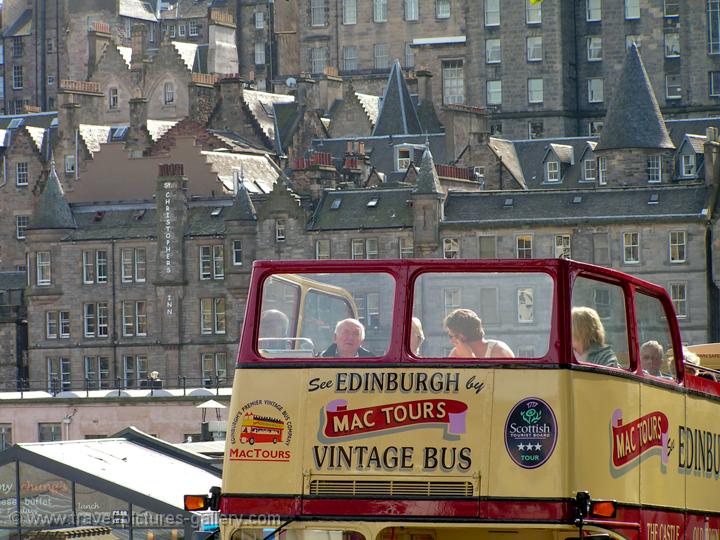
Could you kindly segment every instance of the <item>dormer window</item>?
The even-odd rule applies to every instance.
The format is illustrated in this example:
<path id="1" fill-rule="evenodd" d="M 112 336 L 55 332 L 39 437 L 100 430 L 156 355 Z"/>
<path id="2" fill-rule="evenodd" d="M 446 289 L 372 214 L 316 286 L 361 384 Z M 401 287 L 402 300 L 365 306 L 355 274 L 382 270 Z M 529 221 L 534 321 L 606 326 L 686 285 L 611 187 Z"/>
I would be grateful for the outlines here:
<path id="1" fill-rule="evenodd" d="M 559 162 L 555 161 L 547 161 L 546 164 L 546 182 L 559 182 L 560 178 L 559 168 Z"/>
<path id="2" fill-rule="evenodd" d="M 425 150 L 425 146 L 406 144 L 395 146 L 395 157 L 396 171 L 401 172 L 405 172 L 414 160 L 415 150 L 419 150 L 421 153 Z"/>
<path id="3" fill-rule="evenodd" d="M 583 177 L 584 175 L 584 180 L 589 181 L 594 181 L 596 178 L 596 161 L 593 159 L 587 159 L 583 161 L 584 167 L 583 169 L 584 171 Z"/>
<path id="4" fill-rule="evenodd" d="M 696 157 L 693 153 L 689 155 L 682 155 L 682 177 L 694 177 L 696 174 Z"/>

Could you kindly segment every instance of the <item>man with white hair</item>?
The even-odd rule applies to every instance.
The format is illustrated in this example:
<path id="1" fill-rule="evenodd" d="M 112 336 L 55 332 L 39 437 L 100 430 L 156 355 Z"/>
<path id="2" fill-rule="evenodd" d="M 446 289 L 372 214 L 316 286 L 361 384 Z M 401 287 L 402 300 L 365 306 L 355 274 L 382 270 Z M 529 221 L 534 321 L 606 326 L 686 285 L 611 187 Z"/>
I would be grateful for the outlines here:
<path id="1" fill-rule="evenodd" d="M 336 325 L 333 339 L 334 343 L 324 351 L 320 356 L 325 357 L 352 358 L 355 357 L 370 357 L 374 356 L 370 351 L 362 347 L 365 337 L 365 330 L 363 325 L 357 320 L 352 318 L 348 318 L 338 322 Z"/>

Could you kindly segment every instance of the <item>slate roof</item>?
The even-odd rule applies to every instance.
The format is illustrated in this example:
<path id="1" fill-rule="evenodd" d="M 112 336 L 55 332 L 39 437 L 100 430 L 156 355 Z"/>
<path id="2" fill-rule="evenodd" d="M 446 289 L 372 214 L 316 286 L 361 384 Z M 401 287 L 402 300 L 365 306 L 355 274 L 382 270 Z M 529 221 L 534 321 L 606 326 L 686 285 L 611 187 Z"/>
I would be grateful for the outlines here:
<path id="1" fill-rule="evenodd" d="M 210 151 L 202 151 L 201 153 L 217 175 L 228 193 L 232 193 L 234 189 L 234 171 L 241 171 L 245 181 L 245 188 L 252 193 L 269 193 L 282 172 L 273 161 L 266 155 Z"/>
<path id="2" fill-rule="evenodd" d="M 275 118 L 274 105 L 278 103 L 287 103 L 295 101 L 293 96 L 244 89 L 243 92 L 243 99 L 250 112 L 258 123 L 261 129 L 270 141 L 275 141 Z"/>
<path id="3" fill-rule="evenodd" d="M 15 119 L 22 119 L 21 126 L 28 126 L 48 128 L 55 124 L 57 119 L 57 111 L 52 111 L 50 112 L 34 113 L 11 115 L 6 115 L 0 116 L 0 129 L 8 129 L 11 123 Z"/>
<path id="4" fill-rule="evenodd" d="M 687 134 L 684 139 L 691 145 L 696 154 L 704 154 L 704 145 L 707 140 L 706 136 L 700 135 Z"/>
<path id="5" fill-rule="evenodd" d="M 401 181 L 406 171 L 395 172 L 394 146 L 402 144 L 410 144 L 419 146 L 423 149 L 416 151 L 412 161 L 419 165 L 426 142 L 428 141 L 435 163 L 449 163 L 444 134 L 430 134 L 424 135 L 385 136 L 379 137 L 372 136 L 329 139 L 314 139 L 311 144 L 314 151 L 331 153 L 337 166 L 341 167 L 344 160 L 348 141 L 356 141 L 365 143 L 366 153 L 371 156 L 373 168 L 386 175 L 387 180 Z"/>
<path id="6" fill-rule="evenodd" d="M 225 219 L 241 220 L 246 221 L 254 221 L 257 219 L 256 214 L 256 210 L 249 193 L 244 184 L 240 184 L 239 188 L 234 198 L 232 207 L 228 211 L 225 216 Z"/>
<path id="7" fill-rule="evenodd" d="M 380 229 L 412 227 L 413 221 L 412 207 L 407 203 L 412 197 L 412 192 L 410 188 L 382 188 L 370 190 L 328 190 L 324 192 L 319 202 L 314 215 L 308 227 L 312 231 L 326 230 Z M 368 206 L 368 203 L 376 199 L 375 205 Z"/>
<path id="8" fill-rule="evenodd" d="M 714 127 L 720 130 L 720 118 L 693 118 L 689 119 L 666 120 L 666 126 L 669 131 L 671 139 L 677 148 L 681 144 L 684 137 L 687 134 L 705 135 L 708 127 Z"/>
<path id="9" fill-rule="evenodd" d="M 548 149 L 553 151 L 560 161 L 561 163 L 572 164 L 574 163 L 574 150 L 573 146 L 564 144 L 550 143 Z"/>
<path id="10" fill-rule="evenodd" d="M 57 176 L 54 162 L 52 162 L 51 170 L 42 192 L 38 199 L 37 204 L 29 222 L 28 229 L 71 229 L 77 227 L 69 205 L 64 195 L 63 189 Z"/>
<path id="11" fill-rule="evenodd" d="M 423 132 L 417 113 L 415 104 L 411 97 L 402 73 L 400 62 L 396 59 L 393 64 L 383 96 L 377 120 L 373 132 L 373 136 L 414 134 L 419 134 Z"/>
<path id="12" fill-rule="evenodd" d="M 450 191 L 445 206 L 445 225 L 464 225 L 496 227 L 525 225 L 534 226 L 545 224 L 571 224 L 601 222 L 665 222 L 707 220 L 707 187 L 700 184 L 696 186 L 678 186 L 591 190 L 548 190 L 459 193 Z M 653 195 L 657 195 L 657 204 L 649 204 Z"/>
<path id="13" fill-rule="evenodd" d="M 427 148 L 423 154 L 421 163 L 419 167 L 416 183 L 415 187 L 413 191 L 417 193 L 427 194 L 440 193 L 441 189 L 439 178 L 435 166 L 432 155 L 429 149 Z"/>
<path id="14" fill-rule="evenodd" d="M 160 15 L 162 19 L 193 18 L 202 18 L 207 16 L 208 8 L 208 2 L 204 1 L 200 2 L 196 0 L 179 0 L 168 9 L 162 11 Z"/>
<path id="15" fill-rule="evenodd" d="M 511 141 L 500 139 L 490 138 L 490 148 L 498 155 L 502 155 L 503 163 L 515 178 L 521 182 L 521 186 L 531 189 L 537 189 L 548 186 L 544 182 L 544 159 L 551 146 L 560 147 L 568 147 L 562 152 L 569 153 L 571 149 L 576 162 L 563 172 L 563 182 L 556 184 L 558 188 L 577 187 L 582 187 L 583 171 L 582 157 L 589 145 L 594 146 L 596 138 L 586 137 L 568 137 L 552 139 L 539 139 Z"/>
<path id="16" fill-rule="evenodd" d="M 67 241 L 94 240 L 108 240 L 119 237 L 131 239 L 155 238 L 157 233 L 157 222 L 158 214 L 154 202 L 134 202 L 101 204 L 97 203 L 82 203 L 73 205 L 72 210 L 78 227 L 69 233 L 63 240 Z M 239 207 L 235 207 L 235 197 L 224 196 L 220 198 L 193 200 L 189 203 L 185 236 L 201 236 L 224 235 L 226 230 L 226 220 L 247 219 L 254 219 L 254 213 L 250 216 L 247 207 L 253 205 L 251 201 L 246 207 L 242 202 Z M 216 216 L 212 215 L 216 209 L 220 209 Z"/>
<path id="17" fill-rule="evenodd" d="M 606 115 L 603 129 L 596 150 L 639 148 L 675 148 L 666 129 L 652 86 L 635 44 L 633 43 L 626 54 L 620 75 L 613 92 L 613 96 Z"/>
<path id="18" fill-rule="evenodd" d="M 119 5 L 118 14 L 121 16 L 137 19 L 156 22 L 157 20 L 151 2 L 140 0 L 119 0 Z"/>

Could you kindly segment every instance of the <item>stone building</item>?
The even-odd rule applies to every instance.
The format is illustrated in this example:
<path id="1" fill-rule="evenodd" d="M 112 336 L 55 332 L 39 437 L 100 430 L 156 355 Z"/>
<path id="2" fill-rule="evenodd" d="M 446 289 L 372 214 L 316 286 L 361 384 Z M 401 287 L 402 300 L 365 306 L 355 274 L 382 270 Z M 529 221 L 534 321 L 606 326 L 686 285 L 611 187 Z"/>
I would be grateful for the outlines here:
<path id="1" fill-rule="evenodd" d="M 181 1 L 167 6 L 173 8 L 162 12 L 160 2 L 145 2 L 138 0 L 75 0 L 71 2 L 55 2 L 23 0 L 5 0 L 2 7 L 3 16 L 2 37 L 4 53 L 2 88 L 3 92 L 2 107 L 5 114 L 20 114 L 28 107 L 43 111 L 54 110 L 59 106 L 57 96 L 63 80 L 83 81 L 101 69 L 97 64 L 109 42 L 116 45 L 129 66 L 132 60 L 131 47 L 141 48 L 151 54 L 160 47 L 164 37 L 169 41 L 178 41 L 177 47 L 191 71 L 202 73 L 237 73 L 237 57 L 234 18 L 225 8 L 226 2 L 203 2 Z M 142 44 L 131 36 L 135 26 L 141 26 Z M 120 99 L 125 100 L 135 96 L 131 94 Z M 135 58 L 140 64 L 146 58 Z M 112 103 L 108 101 L 108 109 L 113 110 Z"/>
<path id="2" fill-rule="evenodd" d="M 511 141 L 487 136 L 477 111 L 467 107 L 447 107 L 448 118 L 457 118 L 445 131 L 422 130 L 429 118 L 406 86 L 396 64 L 373 121 L 371 136 L 310 139 L 297 125 L 324 102 L 340 115 L 326 123 L 317 113 L 318 128 L 330 129 L 347 114 L 368 128 L 357 93 L 341 95 L 299 80 L 297 101 L 280 101 L 230 80 L 218 86 L 226 110 L 210 115 L 211 130 L 182 120 L 142 151 L 142 157 L 127 159 L 126 141 L 99 143 L 80 180 L 65 192 L 56 174 L 51 174 L 27 228 L 29 352 L 27 370 L 34 386 L 66 388 L 138 385 L 138 374 L 157 369 L 168 382 L 184 377 L 204 384 L 225 377 L 242 321 L 251 263 L 255 259 L 321 258 L 364 259 L 408 257 L 532 258 L 566 256 L 631 272 L 668 288 L 687 341 L 697 343 L 718 338 L 717 285 L 704 279 L 718 273 L 709 255 L 714 236 L 719 172 L 717 120 L 664 120 L 636 47 L 629 48 L 601 137 Z M 277 169 L 250 168 L 251 159 L 269 158 L 258 146 L 239 152 L 218 152 L 214 145 L 248 144 L 252 132 L 256 142 L 269 145 L 292 140 L 296 156 L 287 178 Z M 381 308 L 382 295 L 370 290 L 357 302 L 362 320 L 371 320 Z M 488 318 L 508 325 L 519 309 L 508 299 L 498 299 L 504 308 Z M 241 112 L 251 131 L 229 133 L 231 111 Z M 476 166 L 458 166 L 469 151 Z M 256 181 L 262 174 L 274 176 L 263 188 Z M 608 299 L 600 292 L 594 300 L 600 309 Z M 449 293 L 445 307 L 451 309 L 459 300 Z M 165 166 L 169 158 L 189 166 Z M 461 170 L 474 174 L 462 179 Z"/>
<path id="3" fill-rule="evenodd" d="M 241 74 L 250 80 L 282 82 L 305 73 L 321 74 L 327 66 L 343 76 L 351 76 L 360 92 L 377 94 L 395 58 L 410 72 L 422 69 L 432 72 L 432 96 L 437 106 L 456 103 L 486 107 L 492 114 L 491 133 L 513 139 L 596 135 L 600 132 L 627 45 L 635 41 L 641 48 L 662 112 L 668 119 L 718 114 L 720 102 L 720 6 L 701 0 L 561 0 L 532 3 L 528 0 L 408 0 L 404 2 L 340 0 L 293 0 L 267 4 L 241 0 L 238 19 L 244 21 L 238 33 Z"/>

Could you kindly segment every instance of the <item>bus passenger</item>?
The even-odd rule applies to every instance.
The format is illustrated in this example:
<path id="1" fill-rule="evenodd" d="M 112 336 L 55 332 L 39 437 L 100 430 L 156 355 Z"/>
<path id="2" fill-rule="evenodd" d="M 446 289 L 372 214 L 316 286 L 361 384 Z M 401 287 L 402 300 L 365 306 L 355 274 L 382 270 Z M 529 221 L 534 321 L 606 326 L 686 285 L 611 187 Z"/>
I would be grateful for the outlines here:
<path id="1" fill-rule="evenodd" d="M 283 338 L 288 337 L 290 321 L 286 314 L 281 311 L 274 309 L 268 309 L 262 313 L 260 321 L 259 335 L 260 339 L 259 346 L 265 349 L 285 349 L 289 348 L 289 341 Z"/>
<path id="2" fill-rule="evenodd" d="M 572 318 L 572 345 L 577 361 L 612 367 L 620 367 L 617 358 L 610 347 L 605 342 L 605 330 L 598 314 L 594 309 L 587 307 L 574 307 L 571 312 Z"/>
<path id="3" fill-rule="evenodd" d="M 683 347 L 683 353 L 686 371 L 691 374 L 695 375 L 702 378 L 715 381 L 715 376 L 711 372 L 698 369 L 701 364 L 699 356 L 685 347 Z"/>
<path id="4" fill-rule="evenodd" d="M 475 312 L 469 309 L 456 309 L 446 317 L 444 324 L 453 347 L 448 357 L 475 358 L 513 358 L 514 354 L 507 344 L 499 340 L 486 339 L 481 319 Z"/>
<path id="5" fill-rule="evenodd" d="M 374 356 L 370 351 L 362 347 L 365 337 L 365 330 L 363 324 L 357 320 L 352 318 L 348 318 L 337 322 L 333 338 L 334 343 L 320 354 L 323 357 L 336 357 L 341 358 L 364 357 L 370 357 Z"/>
<path id="6" fill-rule="evenodd" d="M 662 372 L 664 350 L 661 344 L 653 339 L 642 344 L 640 348 L 640 354 L 641 366 L 645 374 L 657 377 L 667 377 L 669 376 Z"/>
<path id="7" fill-rule="evenodd" d="M 410 350 L 414 355 L 419 356 L 421 347 L 425 339 L 425 337 L 420 319 L 416 317 L 412 317 L 411 326 L 410 346 Z"/>

